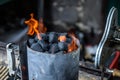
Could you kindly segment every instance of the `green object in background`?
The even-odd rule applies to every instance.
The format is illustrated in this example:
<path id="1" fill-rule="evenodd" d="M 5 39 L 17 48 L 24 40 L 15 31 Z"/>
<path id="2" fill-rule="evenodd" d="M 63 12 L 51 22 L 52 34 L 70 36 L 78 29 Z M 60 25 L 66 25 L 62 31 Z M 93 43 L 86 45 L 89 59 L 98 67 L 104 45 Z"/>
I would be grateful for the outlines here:
<path id="1" fill-rule="evenodd" d="M 118 12 L 118 23 L 120 26 L 120 0 L 108 0 L 108 4 L 107 13 L 107 15 L 109 11 L 113 6 L 117 8 Z"/>
<path id="2" fill-rule="evenodd" d="M 0 5 L 2 5 L 12 0 L 0 0 Z"/>

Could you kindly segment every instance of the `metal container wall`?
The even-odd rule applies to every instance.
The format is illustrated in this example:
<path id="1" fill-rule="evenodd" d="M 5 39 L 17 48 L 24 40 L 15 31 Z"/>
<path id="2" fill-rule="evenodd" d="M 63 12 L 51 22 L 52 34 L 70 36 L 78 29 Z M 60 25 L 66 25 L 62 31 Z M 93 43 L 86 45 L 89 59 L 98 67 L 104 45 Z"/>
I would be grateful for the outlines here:
<path id="1" fill-rule="evenodd" d="M 62 51 L 55 54 L 44 53 L 35 51 L 31 49 L 28 46 L 27 48 L 27 52 L 28 64 L 29 80 L 76 80 L 78 78 L 79 64 L 79 58 L 80 48 L 77 49 L 77 50 L 67 54 L 63 54 L 63 52 Z"/>

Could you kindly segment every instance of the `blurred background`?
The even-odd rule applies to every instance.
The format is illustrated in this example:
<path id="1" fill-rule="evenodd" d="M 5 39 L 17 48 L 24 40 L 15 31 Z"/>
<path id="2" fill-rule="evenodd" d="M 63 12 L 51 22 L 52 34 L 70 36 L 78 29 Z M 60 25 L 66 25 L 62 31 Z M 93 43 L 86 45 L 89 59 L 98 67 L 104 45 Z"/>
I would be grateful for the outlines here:
<path id="1" fill-rule="evenodd" d="M 34 13 L 35 15 L 34 17 L 38 20 L 42 17 L 44 21 L 44 25 L 47 27 L 48 31 L 63 32 L 69 31 L 72 28 L 74 28 L 79 35 L 79 37 L 81 44 L 81 51 L 86 54 L 89 54 L 83 58 L 92 60 L 92 57 L 90 56 L 94 56 L 95 52 L 96 52 L 97 46 L 100 40 L 104 30 L 107 16 L 109 11 L 112 6 L 114 6 L 118 8 L 118 12 L 120 12 L 120 4 L 119 6 L 120 0 L 0 0 L 0 41 L 8 43 L 9 42 L 20 43 L 20 42 L 25 40 L 26 37 L 27 27 L 28 29 L 27 25 L 24 24 L 24 21 L 29 19 L 30 17 L 30 13 Z"/>

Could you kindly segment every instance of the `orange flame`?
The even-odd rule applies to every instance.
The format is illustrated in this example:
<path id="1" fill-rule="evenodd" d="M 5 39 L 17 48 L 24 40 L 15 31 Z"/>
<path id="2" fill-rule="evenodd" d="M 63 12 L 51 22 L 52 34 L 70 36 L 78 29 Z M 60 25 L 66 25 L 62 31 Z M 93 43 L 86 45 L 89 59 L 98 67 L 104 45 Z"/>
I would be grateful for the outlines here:
<path id="1" fill-rule="evenodd" d="M 32 13 L 30 14 L 31 18 L 29 20 L 25 21 L 25 25 L 26 23 L 29 27 L 28 32 L 27 34 L 31 36 L 35 34 L 33 33 L 36 33 L 39 40 L 41 40 L 40 33 L 45 33 L 47 29 L 45 28 L 47 27 L 44 27 L 42 19 L 41 19 L 39 23 L 36 19 L 35 20 L 33 16 L 35 15 Z"/>
<path id="2" fill-rule="evenodd" d="M 39 27 L 39 28 L 40 33 L 44 33 L 48 30 L 47 29 L 45 26 L 44 28 L 43 19 L 40 19 L 38 27 Z"/>
<path id="3" fill-rule="evenodd" d="M 66 36 L 59 36 L 58 39 L 60 42 L 65 42 L 66 40 Z"/>
<path id="4" fill-rule="evenodd" d="M 76 39 L 75 34 L 71 33 L 72 34 L 68 34 L 71 36 L 72 40 L 70 44 L 68 44 L 68 52 L 73 52 L 71 51 L 77 50 L 78 47 L 76 43 L 77 41 L 77 37 Z"/>

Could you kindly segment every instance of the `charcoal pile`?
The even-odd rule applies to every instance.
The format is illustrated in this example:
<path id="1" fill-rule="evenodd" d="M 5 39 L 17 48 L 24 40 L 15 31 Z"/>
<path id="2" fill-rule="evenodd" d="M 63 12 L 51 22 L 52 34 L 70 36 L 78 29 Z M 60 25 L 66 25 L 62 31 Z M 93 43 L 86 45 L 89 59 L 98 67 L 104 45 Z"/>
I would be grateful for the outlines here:
<path id="1" fill-rule="evenodd" d="M 61 51 L 64 53 L 66 53 L 70 52 L 70 50 L 73 46 L 74 45 L 72 36 L 71 36 L 67 33 L 59 33 L 53 32 L 49 32 L 47 33 L 43 33 L 38 35 L 42 38 L 41 39 L 40 41 L 36 35 L 34 38 L 30 38 L 28 41 L 28 47 L 29 47 L 33 50 L 40 52 L 43 52 L 51 54 L 55 54 Z M 77 46 L 75 43 L 76 47 L 77 47 Z M 78 48 L 74 49 L 75 50 Z"/>
<path id="2" fill-rule="evenodd" d="M 80 54 L 79 42 L 74 33 L 74 32 L 63 33 L 51 32 L 46 32 L 47 30 L 48 29 L 44 26 L 42 18 L 40 21 L 36 21 L 38 20 L 34 19 L 33 14 L 30 14 L 31 18 L 28 20 L 24 22 L 28 25 L 29 29 L 27 34 L 30 36 L 27 41 L 27 53 L 28 63 L 29 79 L 32 80 L 76 80 L 78 75 L 79 65 L 79 52 Z M 54 54 L 56 55 L 51 55 Z M 49 54 L 46 54 L 47 53 Z M 57 55 L 58 54 L 60 55 Z M 65 54 L 67 55 L 64 55 Z"/>
<path id="3" fill-rule="evenodd" d="M 79 42 L 75 35 L 73 31 L 67 32 L 69 33 L 63 33 L 51 32 L 47 32 L 46 33 L 47 29 L 44 25 L 43 23 L 43 19 L 39 19 L 41 20 L 39 21 L 34 18 L 34 14 L 32 13 L 30 14 L 31 18 L 30 19 L 25 21 L 25 24 L 27 24 L 29 28 L 28 32 L 27 34 L 33 37 L 33 35 L 37 34 L 36 35 L 34 38 L 30 38 L 28 41 L 28 45 L 30 49 L 31 48 L 33 50 L 40 52 L 50 53 L 54 54 L 60 51 L 63 51 L 63 53 L 68 53 L 78 49 Z"/>

